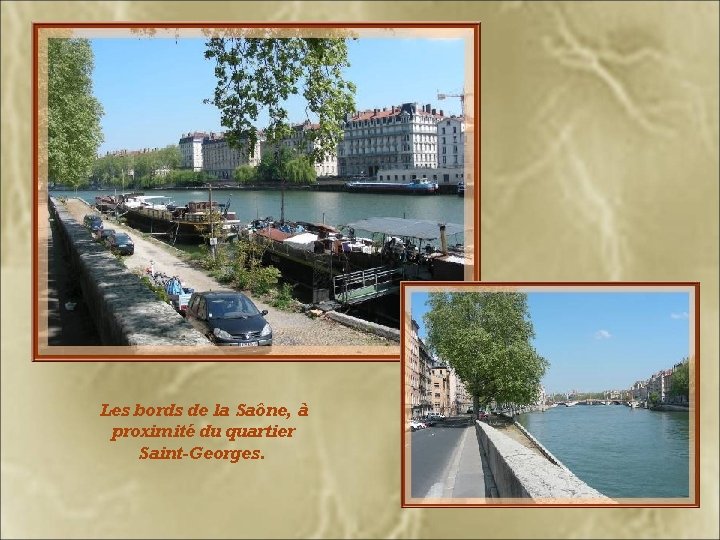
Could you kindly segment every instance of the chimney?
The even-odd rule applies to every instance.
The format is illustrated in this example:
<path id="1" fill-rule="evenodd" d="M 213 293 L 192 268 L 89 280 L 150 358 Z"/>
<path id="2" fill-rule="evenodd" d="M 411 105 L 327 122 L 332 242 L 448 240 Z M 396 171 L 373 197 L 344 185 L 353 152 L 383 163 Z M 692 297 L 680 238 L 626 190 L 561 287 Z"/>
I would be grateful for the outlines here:
<path id="1" fill-rule="evenodd" d="M 426 113 L 430 113 L 431 109 L 431 104 L 426 104 L 425 107 L 425 111 Z"/>
<path id="2" fill-rule="evenodd" d="M 436 109 L 432 109 L 432 111 L 431 111 L 433 115 L 436 115 Z"/>
<path id="3" fill-rule="evenodd" d="M 373 114 L 376 115 L 377 115 L 378 111 L 378 109 L 376 108 L 373 110 Z"/>
<path id="4" fill-rule="evenodd" d="M 444 116 L 444 114 L 443 110 L 440 110 L 439 112 L 440 116 Z"/>

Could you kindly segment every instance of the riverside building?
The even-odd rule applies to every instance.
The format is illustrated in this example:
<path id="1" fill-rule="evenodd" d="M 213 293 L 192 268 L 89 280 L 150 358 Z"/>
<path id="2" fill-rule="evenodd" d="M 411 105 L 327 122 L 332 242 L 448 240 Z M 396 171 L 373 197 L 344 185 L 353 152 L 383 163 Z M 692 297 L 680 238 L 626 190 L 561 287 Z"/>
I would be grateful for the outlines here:
<path id="1" fill-rule="evenodd" d="M 181 167 L 191 169 L 196 172 L 203 170 L 203 141 L 207 134 L 203 132 L 195 132 L 184 134 L 179 141 L 179 148 L 182 158 L 181 163 Z"/>
<path id="2" fill-rule="evenodd" d="M 249 154 L 247 142 L 239 149 L 230 147 L 223 133 L 218 134 L 211 133 L 203 138 L 202 147 L 202 169 L 215 176 L 220 179 L 232 179 L 234 171 L 238 166 L 245 165 L 256 166 L 260 163 L 261 149 L 261 138 L 258 137 L 253 155 Z"/>
<path id="3" fill-rule="evenodd" d="M 395 170 L 408 171 L 412 169 L 437 169 L 437 125 L 444 117 L 443 111 L 431 108 L 430 104 L 421 107 L 416 103 L 404 103 L 402 105 L 362 111 L 347 116 L 344 126 L 344 138 L 338 147 L 338 172 L 340 176 L 379 177 L 380 171 Z M 383 174 L 391 174 L 394 178 L 395 172 Z"/>

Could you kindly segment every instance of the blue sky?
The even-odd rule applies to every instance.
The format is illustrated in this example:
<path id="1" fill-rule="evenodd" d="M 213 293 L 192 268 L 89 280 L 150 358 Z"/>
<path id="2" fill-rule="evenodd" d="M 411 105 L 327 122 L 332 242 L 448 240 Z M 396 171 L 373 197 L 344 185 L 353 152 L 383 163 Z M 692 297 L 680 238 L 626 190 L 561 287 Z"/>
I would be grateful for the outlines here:
<path id="1" fill-rule="evenodd" d="M 109 150 L 162 147 L 177 143 L 182 133 L 190 131 L 221 131 L 219 111 L 212 105 L 203 104 L 203 99 L 212 97 L 215 86 L 214 62 L 203 58 L 205 39 L 182 38 L 178 39 L 129 37 L 125 38 L 99 38 L 91 40 L 95 58 L 93 90 L 106 112 L 101 122 L 105 139 L 99 151 L 102 155 Z M 358 109 L 379 108 L 408 102 L 429 103 L 448 114 L 461 114 L 458 98 L 437 101 L 437 93 L 460 94 L 465 81 L 464 41 L 457 39 L 362 38 L 348 43 L 351 66 L 346 70 L 346 77 L 357 85 L 356 104 Z M 289 104 L 290 120 L 300 122 L 305 120 L 304 106 L 297 100 Z"/>
<path id="2" fill-rule="evenodd" d="M 645 379 L 659 370 L 668 368 L 688 355 L 690 345 L 688 317 L 690 297 L 688 293 L 664 292 L 592 292 L 538 292 L 528 294 L 528 305 L 536 336 L 534 342 L 535 349 L 551 363 L 542 382 L 548 392 L 593 391 L 628 388 L 636 380 Z M 426 311 L 427 293 L 411 292 L 411 314 L 420 326 L 420 337 L 427 335 L 422 316 Z"/>

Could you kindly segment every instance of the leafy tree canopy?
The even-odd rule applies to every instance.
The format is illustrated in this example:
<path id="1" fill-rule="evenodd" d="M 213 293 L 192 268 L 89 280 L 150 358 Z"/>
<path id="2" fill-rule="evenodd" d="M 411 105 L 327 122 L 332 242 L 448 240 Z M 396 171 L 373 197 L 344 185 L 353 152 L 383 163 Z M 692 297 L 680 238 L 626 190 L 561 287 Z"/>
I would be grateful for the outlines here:
<path id="1" fill-rule="evenodd" d="M 671 383 L 670 394 L 673 396 L 689 396 L 689 362 L 686 360 L 674 371 L 671 377 Z"/>
<path id="2" fill-rule="evenodd" d="M 476 410 L 480 403 L 486 405 L 493 401 L 500 403 L 530 404 L 536 401 L 539 394 L 541 380 L 549 363 L 536 352 L 531 343 L 534 333 L 532 324 L 529 318 L 526 294 L 505 292 L 494 293 L 452 292 L 448 293 L 430 293 L 429 300 L 430 309 L 424 316 L 428 334 L 428 345 L 454 369 L 473 397 Z"/>
<path id="3" fill-rule="evenodd" d="M 94 64 L 94 58 L 90 43 L 87 39 L 70 39 L 50 38 L 48 42 L 48 177 L 50 182 L 71 185 L 77 188 L 88 181 L 99 146 L 103 139 L 100 122 L 103 111 L 99 101 L 93 96 L 91 75 Z"/>
<path id="4" fill-rule="evenodd" d="M 308 157 L 297 153 L 295 150 L 287 147 L 282 147 L 274 152 L 266 152 L 263 156 L 260 164 L 257 169 L 257 176 L 259 180 L 266 182 L 282 182 L 283 184 L 287 182 L 299 184 L 312 183 L 316 181 L 316 172 Z"/>
<path id="5" fill-rule="evenodd" d="M 235 169 L 233 176 L 234 176 L 235 180 L 242 184 L 245 183 L 251 183 L 255 181 L 258 176 L 256 167 L 248 165 L 241 165 Z"/>
<path id="6" fill-rule="evenodd" d="M 302 96 L 306 104 L 306 113 L 316 116 L 320 128 L 304 131 L 308 140 L 314 143 L 310 162 L 316 162 L 335 152 L 343 133 L 342 123 L 347 115 L 355 110 L 354 95 L 356 85 L 344 79 L 343 68 L 349 66 L 347 45 L 345 38 L 308 38 L 296 37 L 284 38 L 212 37 L 206 42 L 205 58 L 216 60 L 215 74 L 217 82 L 213 98 L 205 101 L 214 104 L 221 111 L 221 125 L 228 129 L 226 136 L 231 146 L 240 148 L 244 141 L 249 141 L 249 148 L 253 153 L 258 136 L 254 123 L 262 112 L 267 110 L 270 124 L 265 131 L 266 140 L 272 144 L 290 136 L 291 127 L 285 102 L 293 96 Z"/>

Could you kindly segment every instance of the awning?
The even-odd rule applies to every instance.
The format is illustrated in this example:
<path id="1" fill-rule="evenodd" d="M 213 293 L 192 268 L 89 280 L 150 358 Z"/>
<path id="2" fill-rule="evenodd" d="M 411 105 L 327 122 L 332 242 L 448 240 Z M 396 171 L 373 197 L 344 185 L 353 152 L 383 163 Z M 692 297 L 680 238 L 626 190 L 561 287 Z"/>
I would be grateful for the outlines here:
<path id="1" fill-rule="evenodd" d="M 346 226 L 374 233 L 383 233 L 388 235 L 404 237 L 409 237 L 426 240 L 438 239 L 440 236 L 440 223 L 436 221 L 396 218 L 394 217 L 374 217 L 350 223 Z M 451 223 L 445 223 L 446 229 L 446 235 L 451 235 L 463 233 L 470 233 L 470 229 L 466 230 L 463 225 Z"/>

